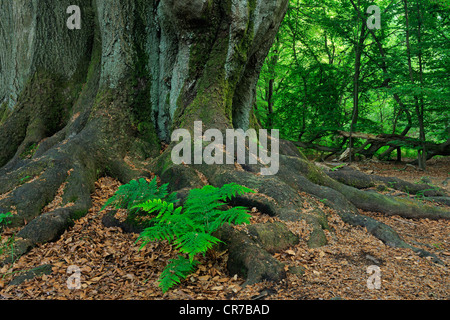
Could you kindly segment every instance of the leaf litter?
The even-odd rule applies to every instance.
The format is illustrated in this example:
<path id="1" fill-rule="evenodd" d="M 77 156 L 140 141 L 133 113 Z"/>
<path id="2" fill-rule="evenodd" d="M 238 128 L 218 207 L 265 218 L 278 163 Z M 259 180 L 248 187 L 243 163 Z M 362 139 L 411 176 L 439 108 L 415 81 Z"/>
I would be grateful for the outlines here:
<path id="1" fill-rule="evenodd" d="M 203 257 L 198 257 L 200 262 L 195 273 L 164 295 L 158 286 L 158 277 L 170 259 L 175 258 L 179 253 L 166 242 L 151 243 L 141 249 L 137 234 L 125 233 L 119 228 L 107 228 L 101 223 L 106 211 L 100 212 L 100 208 L 115 192 L 120 185 L 118 181 L 105 177 L 96 181 L 96 191 L 92 194 L 93 206 L 86 216 L 80 219 L 55 242 L 39 245 L 10 265 L 5 265 L 0 270 L 0 299 L 39 300 L 43 299 L 70 300 L 151 300 L 155 299 L 186 300 L 219 300 L 230 299 L 244 300 L 259 299 L 291 300 L 306 299 L 336 299 L 429 300 L 448 299 L 450 295 L 449 267 L 450 253 L 450 220 L 408 219 L 397 216 L 388 217 L 374 212 L 360 212 L 394 228 L 408 243 L 431 252 L 445 263 L 440 265 L 419 256 L 411 250 L 389 247 L 367 232 L 365 228 L 348 226 L 333 210 L 325 207 L 320 201 L 316 201 L 328 215 L 330 230 L 324 230 L 329 243 L 321 248 L 309 249 L 306 242 L 312 229 L 305 221 L 285 222 L 289 229 L 300 237 L 301 243 L 282 252 L 275 253 L 274 257 L 286 265 L 287 278 L 280 283 L 262 282 L 254 285 L 244 286 L 245 279 L 228 273 L 226 266 L 228 255 L 226 251 L 220 252 L 213 250 Z M 7 285 L 10 281 L 23 272 L 42 265 L 52 265 L 52 274 L 39 276 L 16 286 Z M 381 285 L 379 289 L 368 289 L 368 267 L 376 264 L 380 269 Z M 80 268 L 81 288 L 72 290 L 67 286 L 69 265 Z M 251 223 L 273 222 L 279 220 L 251 208 Z M 7 228 L 4 234 L 10 235 L 15 231 Z"/>

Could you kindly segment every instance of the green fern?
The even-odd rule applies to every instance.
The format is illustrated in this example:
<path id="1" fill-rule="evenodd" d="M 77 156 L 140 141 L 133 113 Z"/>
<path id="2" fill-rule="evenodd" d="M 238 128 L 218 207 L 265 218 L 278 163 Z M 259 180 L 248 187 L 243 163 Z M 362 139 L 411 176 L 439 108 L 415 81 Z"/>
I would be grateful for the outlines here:
<path id="1" fill-rule="evenodd" d="M 219 188 L 209 186 L 199 189 L 191 190 L 185 202 L 184 207 L 175 208 L 174 204 L 161 199 L 152 199 L 136 205 L 131 209 L 139 209 L 151 214 L 157 213 L 152 220 L 152 225 L 143 231 L 137 241 L 142 241 L 142 247 L 151 242 L 165 240 L 174 245 L 183 254 L 187 255 L 188 259 L 180 257 L 176 260 L 171 261 L 161 275 L 160 280 L 160 287 L 165 292 L 186 277 L 184 271 L 191 270 L 196 263 L 194 259 L 196 255 L 205 253 L 215 245 L 222 241 L 211 235 L 225 223 L 234 224 L 249 224 L 251 216 L 245 207 L 235 207 L 227 208 L 227 201 L 238 195 L 254 191 L 248 188 L 234 184 L 229 184 Z M 191 269 L 186 265 L 190 263 Z"/>
<path id="2" fill-rule="evenodd" d="M 134 208 L 140 209 L 150 214 L 156 212 L 160 212 L 152 219 L 153 225 L 145 229 L 140 235 L 139 240 L 143 240 L 142 247 L 150 242 L 157 241 L 168 240 L 170 244 L 176 237 L 181 235 L 185 231 L 189 230 L 188 228 L 193 224 L 191 221 L 187 221 L 187 216 L 181 215 L 182 207 L 175 209 L 173 203 L 169 203 L 160 199 L 156 199 L 154 200 L 150 200 L 144 203 L 135 206 Z"/>
<path id="3" fill-rule="evenodd" d="M 181 211 L 183 207 L 180 207 L 176 209 L 174 209 L 174 203 L 169 203 L 171 202 L 164 201 L 161 199 L 154 199 L 137 205 L 132 208 L 139 208 L 149 213 L 159 212 L 157 216 L 156 215 L 156 219 L 160 219 L 162 221 L 168 219 L 170 215 L 174 214 L 178 215 Z"/>
<path id="4" fill-rule="evenodd" d="M 168 203 L 174 203 L 178 201 L 176 198 L 176 193 L 169 194 L 168 189 L 168 184 L 165 184 L 160 187 L 157 186 L 157 180 L 155 177 L 151 182 L 147 182 L 144 178 L 137 180 L 132 180 L 127 184 L 120 186 L 116 193 L 110 199 L 109 198 L 101 209 L 103 210 L 110 206 L 114 207 L 116 209 L 128 209 L 130 219 L 136 218 L 136 215 L 139 209 L 136 205 L 150 200 L 161 199 Z"/>
<path id="5" fill-rule="evenodd" d="M 194 257 L 198 254 L 207 252 L 210 249 L 216 244 L 222 241 L 207 233 L 203 232 L 198 232 L 192 231 L 184 234 L 175 240 L 176 248 L 180 250 L 181 253 L 186 253 L 189 257 L 189 261 L 194 261 Z"/>
<path id="6" fill-rule="evenodd" d="M 178 256 L 178 258 L 176 259 L 169 260 L 169 264 L 167 266 L 163 271 L 160 278 L 160 283 L 159 285 L 163 292 L 167 292 L 171 288 L 176 285 L 180 283 L 182 279 L 184 279 L 195 270 L 195 266 L 199 263 L 196 261 L 191 261 L 182 256 Z"/>
<path id="7" fill-rule="evenodd" d="M 212 233 L 218 230 L 224 223 L 237 224 L 241 224 L 248 223 L 251 216 L 247 213 L 247 209 L 243 207 L 236 207 L 226 210 L 224 209 L 227 205 L 226 201 L 230 200 L 234 197 L 246 193 L 253 193 L 254 191 L 248 188 L 235 184 L 226 184 L 222 188 L 218 188 L 211 186 L 206 186 L 201 189 L 195 189 L 191 191 L 185 203 L 185 213 L 193 217 L 197 223 L 205 226 L 205 231 Z"/>

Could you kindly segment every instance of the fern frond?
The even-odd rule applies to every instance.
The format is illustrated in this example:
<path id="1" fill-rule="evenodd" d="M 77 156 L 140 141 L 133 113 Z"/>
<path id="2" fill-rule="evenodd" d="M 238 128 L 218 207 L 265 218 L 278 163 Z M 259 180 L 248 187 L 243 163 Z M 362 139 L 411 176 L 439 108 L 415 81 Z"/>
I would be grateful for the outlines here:
<path id="1" fill-rule="evenodd" d="M 163 224 L 157 224 L 147 228 L 141 233 L 139 237 L 136 241 L 136 243 L 142 241 L 141 249 L 150 242 L 166 240 L 170 243 L 173 241 L 177 233 L 171 226 Z"/>
<path id="2" fill-rule="evenodd" d="M 161 275 L 160 285 L 164 292 L 179 282 L 192 272 L 196 263 L 194 259 L 197 254 L 205 253 L 221 240 L 211 235 L 225 223 L 236 224 L 250 223 L 250 216 L 245 207 L 233 207 L 229 209 L 224 208 L 226 201 L 238 195 L 253 191 L 245 187 L 234 184 L 229 184 L 219 188 L 209 186 L 199 189 L 192 189 L 183 207 L 175 208 L 173 201 L 168 201 L 176 198 L 176 196 L 167 194 L 167 185 L 162 186 L 152 194 L 159 197 L 149 199 L 133 205 L 130 209 L 144 211 L 155 216 L 151 221 L 153 225 L 142 232 L 138 240 L 143 242 L 142 247 L 153 241 L 167 240 L 171 243 L 175 244 L 180 253 L 188 255 L 189 260 L 181 256 L 171 261 Z M 130 187 L 138 188 L 135 182 Z M 131 198 L 132 202 L 138 198 Z M 164 195 L 165 199 L 160 196 Z"/>
<path id="3" fill-rule="evenodd" d="M 199 263 L 196 261 L 191 261 L 187 259 L 182 256 L 177 256 L 179 257 L 175 259 L 171 259 L 166 267 L 161 274 L 160 281 L 159 285 L 164 293 L 168 291 L 173 286 L 180 283 L 182 279 L 184 279 L 193 272 L 195 267 Z"/>
<path id="4" fill-rule="evenodd" d="M 174 203 L 170 203 L 162 200 L 160 199 L 152 199 L 154 200 L 149 200 L 143 203 L 134 206 L 131 208 L 139 208 L 148 213 L 151 214 L 155 212 L 159 212 L 160 213 L 155 217 L 161 221 L 167 220 L 167 216 L 174 215 L 178 215 L 181 213 L 182 207 L 178 207 L 176 210 L 174 207 Z"/>
<path id="5" fill-rule="evenodd" d="M 244 224 L 250 224 L 250 220 L 251 216 L 245 207 L 233 207 L 225 211 L 218 211 L 218 216 L 211 220 L 208 226 L 208 232 L 212 233 L 216 231 L 226 223 L 231 224 L 239 225 Z"/>
<path id="6" fill-rule="evenodd" d="M 229 184 L 225 184 L 222 188 L 218 189 L 218 191 L 223 201 L 226 201 L 231 199 L 236 196 L 245 194 L 246 193 L 256 193 L 252 189 L 233 183 Z"/>
<path id="7" fill-rule="evenodd" d="M 174 244 L 177 244 L 177 248 L 181 250 L 179 252 L 188 254 L 190 261 L 192 261 L 196 254 L 200 253 L 204 253 L 213 247 L 212 246 L 222 241 L 208 233 L 202 232 L 187 232 L 175 240 Z"/>
<path id="8" fill-rule="evenodd" d="M 191 190 L 185 202 L 185 206 L 186 210 L 189 214 L 200 214 L 208 212 L 212 210 L 217 209 L 223 206 L 224 204 L 221 200 L 221 196 L 217 193 L 217 188 L 208 185 L 201 189 L 195 189 Z"/>
<path id="9" fill-rule="evenodd" d="M 233 183 L 231 184 L 227 184 L 220 188 L 217 188 L 209 185 L 204 187 L 201 189 L 192 189 L 185 203 L 186 208 L 189 213 L 202 213 L 209 212 L 213 210 L 218 209 L 224 206 L 226 201 L 231 199 L 234 197 L 247 193 L 254 193 L 254 191 L 246 187 L 242 186 Z"/>
<path id="10" fill-rule="evenodd" d="M 113 206 L 117 209 L 127 209 L 133 215 L 138 209 L 136 205 L 150 200 L 159 199 L 163 199 L 167 202 L 174 203 L 178 201 L 175 193 L 169 194 L 168 191 L 168 184 L 163 185 L 158 189 L 156 178 L 149 182 L 143 178 L 137 180 L 133 180 L 128 183 L 119 187 L 115 194 L 109 199 L 105 203 L 101 210 L 103 210 L 110 206 Z"/>

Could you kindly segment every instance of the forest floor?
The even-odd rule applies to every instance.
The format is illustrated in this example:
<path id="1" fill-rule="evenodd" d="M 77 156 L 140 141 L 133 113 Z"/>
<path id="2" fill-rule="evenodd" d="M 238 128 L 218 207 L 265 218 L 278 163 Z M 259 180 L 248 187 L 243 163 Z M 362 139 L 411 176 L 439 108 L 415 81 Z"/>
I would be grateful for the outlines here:
<path id="1" fill-rule="evenodd" d="M 140 245 L 136 242 L 138 235 L 123 233 L 120 228 L 106 228 L 102 223 L 104 212 L 98 212 L 105 201 L 112 196 L 119 186 L 118 182 L 109 178 L 103 178 L 96 182 L 96 190 L 92 197 L 94 205 L 86 216 L 80 220 L 57 241 L 41 245 L 11 264 L 3 266 L 0 271 L 0 299 L 41 299 L 96 300 L 131 299 L 135 300 L 170 299 L 177 300 L 270 299 L 285 300 L 308 299 L 331 299 L 434 300 L 450 298 L 450 221 L 414 220 L 396 216 L 386 217 L 374 212 L 361 212 L 392 226 L 409 243 L 433 253 L 443 261 L 444 265 L 437 264 L 425 258 L 421 258 L 411 250 L 388 247 L 365 230 L 347 225 L 332 210 L 328 210 L 331 231 L 326 231 L 328 244 L 321 248 L 309 249 L 304 241 L 286 251 L 275 254 L 276 258 L 286 264 L 286 269 L 304 269 L 303 276 L 289 272 L 287 279 L 277 284 L 266 282 L 243 287 L 244 280 L 237 276 L 228 274 L 226 268 L 227 252 L 213 252 L 202 258 L 196 272 L 178 286 L 163 295 L 156 280 L 168 261 L 178 253 L 166 243 L 152 243 L 140 250 Z M 379 175 L 395 176 L 415 183 L 425 176 L 435 185 L 449 189 L 443 182 L 450 177 L 450 157 L 428 161 L 428 171 L 422 172 L 404 164 L 371 161 L 355 164 L 363 171 Z M 8 285 L 11 280 L 21 275 L 25 271 L 43 265 L 49 265 L 51 273 L 26 281 L 19 285 Z M 70 276 L 67 272 L 69 266 L 77 266 L 81 272 L 81 289 L 71 291 L 66 283 Z M 369 289 L 367 283 L 369 278 L 368 267 L 377 264 L 380 269 L 381 285 L 380 289 Z M 306 239 L 311 230 L 304 222 L 288 223 L 288 227 L 302 239 Z M 252 223 L 274 220 L 268 216 L 252 209 Z M 16 231 L 7 228 L 2 236 L 3 242 Z"/>

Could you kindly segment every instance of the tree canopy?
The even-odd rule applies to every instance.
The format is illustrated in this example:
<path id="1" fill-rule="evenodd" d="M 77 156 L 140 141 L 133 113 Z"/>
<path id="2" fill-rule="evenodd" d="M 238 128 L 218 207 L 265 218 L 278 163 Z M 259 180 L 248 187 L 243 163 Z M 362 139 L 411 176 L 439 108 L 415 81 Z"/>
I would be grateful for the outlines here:
<path id="1" fill-rule="evenodd" d="M 404 0 L 400 1 L 382 0 L 374 2 L 365 0 L 335 1 L 293 0 L 264 66 L 258 86 L 258 99 L 255 106 L 256 112 L 262 125 L 280 129 L 282 136 L 287 139 L 301 142 L 302 146 L 322 151 L 328 154 L 340 152 L 351 146 L 349 140 L 355 140 L 353 146 L 358 153 L 371 157 L 376 153 L 386 158 L 397 146 L 407 146 L 406 155 L 413 157 L 416 151 L 429 147 L 428 154 L 435 155 L 432 151 L 435 144 L 441 144 L 449 140 L 450 62 L 450 6 L 444 1 Z M 362 139 L 349 139 L 348 135 L 338 135 L 337 131 L 399 135 L 389 140 L 391 151 L 387 144 L 379 144 L 367 152 L 371 145 Z M 380 17 L 373 17 L 368 8 L 375 4 L 380 10 Z M 374 18 L 379 20 L 380 28 L 374 28 L 370 24 Z"/>

